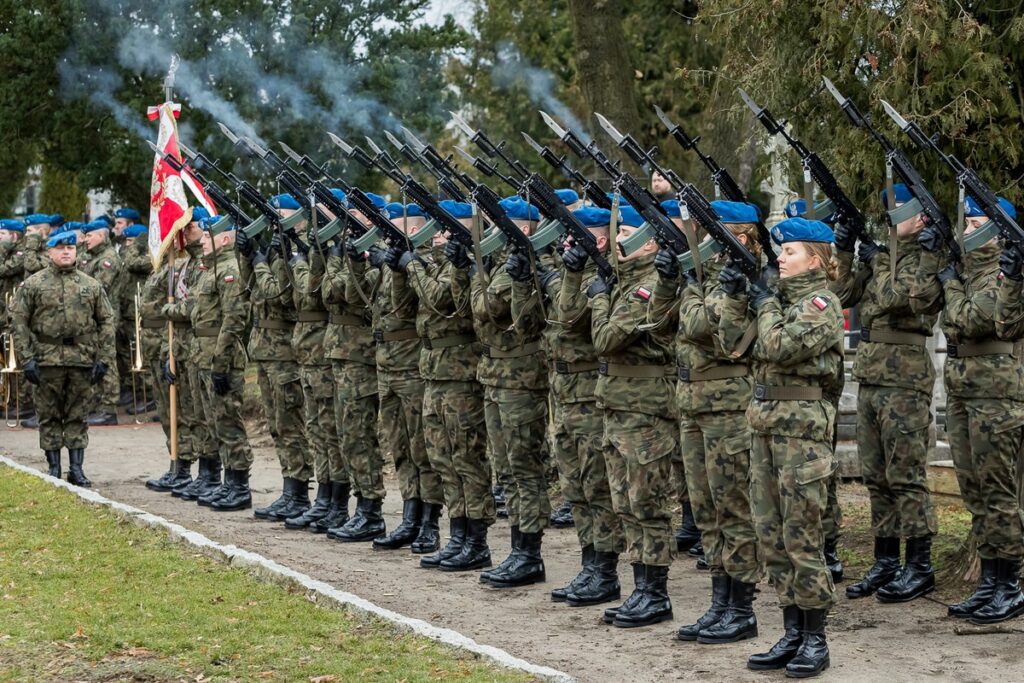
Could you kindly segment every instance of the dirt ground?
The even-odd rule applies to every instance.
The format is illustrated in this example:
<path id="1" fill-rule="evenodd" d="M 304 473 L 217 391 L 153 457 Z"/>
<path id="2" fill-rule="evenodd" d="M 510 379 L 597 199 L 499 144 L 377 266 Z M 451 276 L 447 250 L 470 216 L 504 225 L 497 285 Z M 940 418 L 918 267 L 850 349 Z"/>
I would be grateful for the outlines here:
<path id="1" fill-rule="evenodd" d="M 754 673 L 744 668 L 747 655 L 767 649 L 781 634 L 781 614 L 772 588 L 764 581 L 756 603 L 760 637 L 734 645 L 708 646 L 675 641 L 674 630 L 698 617 L 708 605 L 709 575 L 696 570 L 689 558 L 677 560 L 671 572 L 669 584 L 676 620 L 643 629 L 623 630 L 601 623 L 601 607 L 575 608 L 551 603 L 548 591 L 571 580 L 578 569 L 578 547 L 573 529 L 550 530 L 543 541 L 548 582 L 523 589 L 499 590 L 482 587 L 476 573 L 454 574 L 423 570 L 407 550 L 375 553 L 368 544 L 342 544 L 303 532 L 286 531 L 282 525 L 254 520 L 251 512 L 219 513 L 144 489 L 143 481 L 166 470 L 162 433 L 157 425 L 93 428 L 85 468 L 97 490 L 105 496 L 150 511 L 223 542 L 249 549 L 400 613 L 449 628 L 533 662 L 569 672 L 581 681 L 784 681 L 782 672 Z M 925 598 L 904 606 L 885 606 L 872 599 L 848 602 L 843 596 L 830 618 L 829 632 L 832 666 L 826 677 L 831 680 L 876 681 L 884 677 L 894 681 L 1024 681 L 1024 623 L 1012 622 L 1007 633 L 960 636 L 953 631 L 960 623 L 945 617 L 945 605 Z M 256 460 L 252 478 L 257 506 L 276 498 L 280 472 L 267 437 L 254 439 Z M 35 431 L 0 428 L 0 452 L 30 466 L 46 469 Z M 508 522 L 499 521 L 489 536 L 496 563 L 508 553 Z M 389 529 L 399 520 L 401 503 L 393 480 L 389 480 L 384 508 Z M 630 568 L 623 562 L 620 572 L 625 578 Z M 843 495 L 859 495 L 853 487 Z"/>

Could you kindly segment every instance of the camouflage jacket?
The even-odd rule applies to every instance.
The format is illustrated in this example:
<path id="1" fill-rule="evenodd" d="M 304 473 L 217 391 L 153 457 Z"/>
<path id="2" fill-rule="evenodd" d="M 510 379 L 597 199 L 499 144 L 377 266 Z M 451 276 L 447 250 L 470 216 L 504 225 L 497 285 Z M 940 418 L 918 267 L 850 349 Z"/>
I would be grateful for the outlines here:
<path id="1" fill-rule="evenodd" d="M 120 296 L 122 269 L 122 262 L 111 242 L 105 241 L 95 249 L 88 251 L 79 249 L 78 268 L 101 283 L 111 302 L 115 307 L 115 313 L 120 315 Z"/>
<path id="2" fill-rule="evenodd" d="M 249 358 L 255 361 L 294 361 L 295 357 L 292 345 L 296 311 L 286 271 L 287 265 L 280 257 L 271 265 L 266 262 L 253 266 L 250 260 L 236 251 L 236 257 L 241 279 L 247 291 L 253 323 L 253 328 L 247 348 Z M 264 320 L 269 327 L 263 325 Z"/>
<path id="3" fill-rule="evenodd" d="M 46 241 L 48 240 L 39 234 L 34 234 L 30 235 L 26 234 L 23 243 L 23 278 L 26 279 L 31 275 L 48 267 L 51 262 L 47 254 Z M 84 248 L 80 248 L 78 255 L 80 261 L 85 251 Z"/>
<path id="4" fill-rule="evenodd" d="M 202 262 L 202 245 L 197 241 L 186 245 L 187 259 L 175 261 L 174 304 L 167 306 L 167 316 L 174 324 L 174 354 L 177 359 L 183 361 L 191 358 L 193 351 L 193 335 L 191 321 L 191 310 L 194 300 L 189 294 L 195 291 L 201 273 L 200 266 Z M 166 336 L 162 341 L 161 358 L 167 358 L 168 352 Z"/>
<path id="5" fill-rule="evenodd" d="M 562 267 L 559 275 L 547 287 L 546 294 L 550 302 L 548 309 L 549 321 L 545 329 L 546 351 L 548 357 L 550 390 L 553 398 L 562 403 L 596 402 L 598 356 L 592 340 L 591 313 L 585 291 L 597 277 L 597 267 L 589 260 L 582 272 L 571 272 Z"/>
<path id="6" fill-rule="evenodd" d="M 192 325 L 193 340 L 191 359 L 199 368 L 216 372 L 225 372 L 244 369 L 246 362 L 244 338 L 248 327 L 248 307 L 233 250 L 221 249 L 214 255 L 204 256 L 198 267 L 199 275 L 194 287 L 189 290 L 191 305 L 189 312 Z"/>
<path id="7" fill-rule="evenodd" d="M 130 321 L 134 313 L 134 300 L 138 287 L 142 285 L 153 271 L 151 256 L 148 247 L 148 242 L 145 236 L 140 236 L 132 239 L 131 244 L 125 244 L 118 253 L 122 263 L 122 271 L 119 276 L 121 282 L 120 289 L 120 314 L 123 321 Z"/>
<path id="8" fill-rule="evenodd" d="M 676 389 L 677 406 L 682 416 L 713 412 L 746 410 L 752 396 L 752 379 L 745 354 L 735 358 L 722 346 L 718 332 L 725 295 L 718 285 L 718 275 L 724 267 L 724 260 L 716 257 L 703 265 L 701 282 L 679 287 L 679 281 L 668 281 L 659 277 L 652 300 L 650 322 L 678 328 L 675 340 L 675 359 L 678 367 L 691 374 L 689 381 L 678 381 Z M 738 366 L 736 372 L 747 371 L 740 376 L 718 379 L 700 379 L 700 373 L 713 372 Z"/>
<path id="9" fill-rule="evenodd" d="M 653 254 L 619 264 L 618 273 L 620 280 L 609 294 L 600 294 L 590 299 L 591 331 L 594 347 L 602 363 L 608 364 L 608 374 L 601 374 L 597 382 L 596 393 L 598 406 L 605 409 L 636 412 L 668 418 L 674 417 L 675 366 L 672 351 L 672 331 L 667 328 L 645 330 L 650 302 L 657 279 Z M 615 368 L 628 366 L 634 371 L 646 370 L 658 374 L 654 377 L 617 376 Z"/>
<path id="10" fill-rule="evenodd" d="M 328 257 L 324 279 L 322 285 L 322 298 L 331 316 L 326 332 L 325 343 L 328 357 L 334 360 L 343 360 L 361 364 L 376 369 L 375 352 L 369 308 L 353 288 L 354 299 L 350 300 L 346 293 L 345 271 L 349 268 L 349 259 L 344 256 L 335 255 Z"/>
<path id="11" fill-rule="evenodd" d="M 374 268 L 361 261 L 351 261 L 351 266 L 344 270 L 346 281 L 345 299 L 352 300 L 359 296 L 359 290 L 368 295 L 374 338 L 376 342 L 375 359 L 378 371 L 397 372 L 418 372 L 421 341 L 416 331 L 417 302 L 413 292 L 407 289 L 404 295 L 392 298 L 392 290 L 395 273 L 388 267 Z"/>
<path id="12" fill-rule="evenodd" d="M 438 381 L 475 381 L 482 348 L 476 340 L 470 308 L 467 301 L 458 309 L 452 295 L 451 282 L 455 269 L 443 255 L 443 249 L 437 248 L 422 254 L 423 261 L 413 259 L 405 273 L 395 273 L 393 297 L 396 301 L 403 300 L 409 290 L 413 291 L 417 300 L 416 330 L 423 341 L 419 358 L 419 372 L 423 379 Z"/>
<path id="13" fill-rule="evenodd" d="M 292 342 L 295 358 L 301 365 L 330 365 L 330 360 L 326 354 L 324 343 L 328 316 L 320 289 L 326 268 L 325 259 L 317 252 L 311 249 L 306 260 L 297 259 L 286 265 L 291 269 L 294 280 L 293 299 L 295 306 L 297 320 L 292 337 Z M 310 320 L 302 320 L 306 317 L 317 318 Z"/>
<path id="14" fill-rule="evenodd" d="M 50 266 L 27 279 L 19 288 L 12 317 L 17 350 L 23 363 L 33 359 L 41 366 L 92 367 L 97 360 L 106 363 L 109 368 L 114 368 L 115 336 L 115 319 L 109 302 L 100 283 L 75 267 L 59 268 L 51 262 Z"/>
<path id="15" fill-rule="evenodd" d="M 0 242 L 0 329 L 7 324 L 7 297 L 12 294 L 22 280 L 23 268 L 23 255 L 21 242 Z"/>

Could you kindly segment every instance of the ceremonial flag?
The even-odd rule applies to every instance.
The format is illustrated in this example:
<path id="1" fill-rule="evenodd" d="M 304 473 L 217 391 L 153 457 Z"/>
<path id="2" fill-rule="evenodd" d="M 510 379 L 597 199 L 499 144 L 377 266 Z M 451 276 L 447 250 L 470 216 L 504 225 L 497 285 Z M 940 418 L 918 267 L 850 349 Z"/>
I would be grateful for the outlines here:
<path id="1" fill-rule="evenodd" d="M 180 232 L 191 220 L 192 210 L 187 201 L 182 176 L 157 154 L 154 161 L 151 186 L 149 246 L 154 267 L 158 266 Z M 158 106 L 148 108 L 149 120 L 159 120 L 157 147 L 165 154 L 180 160 L 181 154 L 178 145 L 176 121 L 180 113 L 180 104 L 165 102 Z"/>

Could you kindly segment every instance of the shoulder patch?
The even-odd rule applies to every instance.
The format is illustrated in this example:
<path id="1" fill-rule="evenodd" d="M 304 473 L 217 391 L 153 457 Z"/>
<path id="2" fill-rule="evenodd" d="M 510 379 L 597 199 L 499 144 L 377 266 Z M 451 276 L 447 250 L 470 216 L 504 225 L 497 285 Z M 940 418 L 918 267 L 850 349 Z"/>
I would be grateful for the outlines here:
<path id="1" fill-rule="evenodd" d="M 24 254 L 24 252 L 22 251 L 18 251 L 14 253 L 16 254 L 14 255 L 19 256 L 23 256 Z"/>
<path id="2" fill-rule="evenodd" d="M 639 286 L 634 293 L 634 296 L 638 299 L 645 301 L 647 301 L 651 298 L 652 294 L 651 290 L 643 286 Z"/>
<path id="3" fill-rule="evenodd" d="M 819 296 L 812 297 L 812 303 L 820 310 L 825 310 L 829 305 L 828 300 L 824 298 Z"/>
<path id="4" fill-rule="evenodd" d="M 105 260 L 102 265 L 103 265 L 103 267 L 108 269 L 112 267 L 112 265 L 110 261 Z"/>
<path id="5" fill-rule="evenodd" d="M 222 278 L 224 282 L 229 283 L 234 282 L 235 278 L 233 275 L 226 275 Z"/>
<path id="6" fill-rule="evenodd" d="M 207 266 L 203 264 L 199 264 L 198 267 L 198 269 L 203 271 L 208 270 L 208 267 Z"/>

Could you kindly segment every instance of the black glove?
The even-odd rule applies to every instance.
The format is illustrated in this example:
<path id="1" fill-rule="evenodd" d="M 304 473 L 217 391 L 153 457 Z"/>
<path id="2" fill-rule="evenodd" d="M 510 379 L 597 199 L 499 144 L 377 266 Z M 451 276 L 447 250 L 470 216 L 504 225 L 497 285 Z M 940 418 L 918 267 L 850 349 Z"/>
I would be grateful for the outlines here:
<path id="1" fill-rule="evenodd" d="M 937 273 L 937 278 L 942 285 L 946 284 L 947 282 L 955 280 L 960 282 L 960 276 L 954 264 L 951 263 Z"/>
<path id="2" fill-rule="evenodd" d="M 227 373 L 213 372 L 211 376 L 214 391 L 216 395 L 221 396 L 227 395 L 231 389 L 229 376 Z"/>
<path id="3" fill-rule="evenodd" d="M 588 254 L 583 248 L 578 245 L 574 245 L 562 254 L 562 258 L 565 265 L 566 270 L 570 272 L 578 273 L 583 271 L 586 265 L 588 258 Z"/>
<path id="4" fill-rule="evenodd" d="M 917 240 L 922 249 L 929 252 L 937 252 L 942 248 L 943 242 L 943 238 L 938 228 L 932 224 L 922 230 Z"/>
<path id="5" fill-rule="evenodd" d="M 404 251 L 403 247 L 391 246 L 384 252 L 384 263 L 393 270 L 398 271 L 398 263 Z"/>
<path id="6" fill-rule="evenodd" d="M 332 242 L 328 252 L 329 257 L 336 257 L 340 258 L 342 254 L 343 250 L 343 245 L 337 241 Z"/>
<path id="7" fill-rule="evenodd" d="M 755 282 L 750 284 L 749 295 L 749 300 L 748 304 L 752 310 L 756 313 L 763 303 L 774 297 L 773 291 L 765 287 L 759 282 Z"/>
<path id="8" fill-rule="evenodd" d="M 350 239 L 345 241 L 344 248 L 350 259 L 357 262 L 361 262 L 365 260 L 365 254 L 357 249 L 353 241 Z"/>
<path id="9" fill-rule="evenodd" d="M 161 377 L 164 382 L 168 384 L 174 384 L 176 381 L 176 374 L 171 371 L 169 359 L 164 359 L 161 365 L 162 370 Z"/>
<path id="10" fill-rule="evenodd" d="M 288 236 L 288 240 L 297 255 L 302 255 L 304 258 L 308 256 L 310 249 L 308 245 L 300 239 L 293 232 Z"/>
<path id="11" fill-rule="evenodd" d="M 261 251 L 256 251 L 251 258 L 251 262 L 254 267 L 260 264 L 264 263 L 268 263 L 269 259 L 268 253 Z"/>
<path id="12" fill-rule="evenodd" d="M 612 287 L 607 283 L 604 280 L 599 274 L 598 277 L 591 283 L 586 292 L 586 296 L 591 299 L 600 294 L 608 294 Z"/>
<path id="13" fill-rule="evenodd" d="M 244 230 L 238 230 L 237 233 L 235 242 L 236 250 L 243 256 L 251 259 L 254 251 L 251 238 L 246 234 Z"/>
<path id="14" fill-rule="evenodd" d="M 552 282 L 560 276 L 557 270 L 538 269 L 538 279 L 541 289 L 545 291 Z"/>
<path id="15" fill-rule="evenodd" d="M 1024 255 L 1016 244 L 1012 242 L 1007 242 L 1002 250 L 999 261 L 1000 271 L 1004 277 L 1016 281 L 1024 280 Z"/>
<path id="16" fill-rule="evenodd" d="M 23 374 L 26 380 L 34 386 L 38 386 L 41 381 L 41 372 L 38 364 L 36 360 L 32 359 L 23 364 L 22 369 Z"/>
<path id="17" fill-rule="evenodd" d="M 835 242 L 837 251 L 850 253 L 854 252 L 856 237 L 846 224 L 840 224 L 835 227 L 834 232 Z"/>
<path id="18" fill-rule="evenodd" d="M 96 361 L 91 369 L 90 378 L 90 384 L 95 385 L 99 384 L 107 374 L 108 370 L 107 364 L 101 361 Z"/>
<path id="19" fill-rule="evenodd" d="M 413 251 L 406 250 L 402 252 L 397 264 L 397 269 L 403 272 L 407 272 L 409 265 L 414 261 L 422 262 L 422 259 Z"/>
<path id="20" fill-rule="evenodd" d="M 656 269 L 662 278 L 666 280 L 674 280 L 678 279 L 680 272 L 679 262 L 674 253 L 668 249 L 660 249 L 656 255 L 654 263 Z"/>
<path id="21" fill-rule="evenodd" d="M 469 268 L 472 262 L 464 245 L 455 241 L 448 241 L 444 248 L 444 255 L 455 268 L 461 270 Z"/>
<path id="22" fill-rule="evenodd" d="M 263 252 L 264 256 L 266 256 L 270 264 L 272 264 L 279 258 L 283 257 L 282 241 L 280 233 L 275 233 L 272 237 L 268 246 Z"/>
<path id="23" fill-rule="evenodd" d="M 387 249 L 385 250 L 375 246 L 371 246 L 368 251 L 368 260 L 371 265 L 376 268 L 382 267 L 386 262 Z"/>
<path id="24" fill-rule="evenodd" d="M 744 293 L 747 287 L 747 278 L 740 269 L 732 265 L 728 265 L 720 272 L 719 281 L 721 289 L 729 296 L 738 296 Z"/>
<path id="25" fill-rule="evenodd" d="M 531 272 L 530 263 L 528 257 L 517 252 L 509 255 L 506 261 L 505 269 L 512 280 L 523 283 L 529 281 L 531 276 Z"/>
<path id="26" fill-rule="evenodd" d="M 871 265 L 880 252 L 888 252 L 888 248 L 886 246 L 875 243 L 861 242 L 858 248 L 857 257 L 863 264 Z"/>

